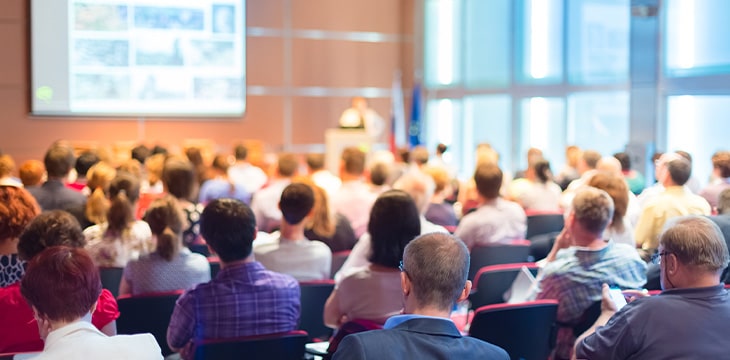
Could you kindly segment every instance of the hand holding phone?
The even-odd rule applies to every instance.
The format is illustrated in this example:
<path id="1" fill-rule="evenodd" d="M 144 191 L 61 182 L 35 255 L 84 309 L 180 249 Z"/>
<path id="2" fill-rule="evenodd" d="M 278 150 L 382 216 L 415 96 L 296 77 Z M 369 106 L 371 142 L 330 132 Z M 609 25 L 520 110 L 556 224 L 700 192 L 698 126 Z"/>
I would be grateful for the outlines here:
<path id="1" fill-rule="evenodd" d="M 611 287 L 609 290 L 610 296 L 616 306 L 616 309 L 619 310 L 628 303 L 626 301 L 621 289 L 616 287 Z"/>

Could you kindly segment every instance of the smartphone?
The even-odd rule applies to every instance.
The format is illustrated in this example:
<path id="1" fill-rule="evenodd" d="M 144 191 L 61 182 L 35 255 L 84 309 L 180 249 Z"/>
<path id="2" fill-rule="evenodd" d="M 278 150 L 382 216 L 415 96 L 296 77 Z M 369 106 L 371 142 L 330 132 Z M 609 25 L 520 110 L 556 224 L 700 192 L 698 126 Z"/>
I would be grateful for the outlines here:
<path id="1" fill-rule="evenodd" d="M 617 310 L 619 310 L 628 303 L 626 301 L 621 289 L 616 287 L 611 287 L 609 291 L 610 291 L 611 300 L 612 299 L 616 306 Z"/>

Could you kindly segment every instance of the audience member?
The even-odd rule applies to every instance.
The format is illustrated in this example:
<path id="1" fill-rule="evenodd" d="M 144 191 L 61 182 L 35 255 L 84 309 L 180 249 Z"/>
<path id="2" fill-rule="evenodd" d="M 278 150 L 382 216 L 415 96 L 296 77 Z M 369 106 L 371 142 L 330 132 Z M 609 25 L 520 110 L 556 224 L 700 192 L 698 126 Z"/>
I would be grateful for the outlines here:
<path id="1" fill-rule="evenodd" d="M 23 188 L 10 185 L 0 185 L 0 287 L 4 287 L 15 283 L 21 279 L 23 275 L 25 266 L 25 262 L 18 257 L 18 246 L 19 236 L 28 224 L 40 213 L 40 209 L 34 198 Z"/>
<path id="2" fill-rule="evenodd" d="M 626 182 L 621 178 L 611 173 L 605 172 L 598 172 L 588 181 L 587 185 L 603 190 L 612 198 L 614 206 L 613 216 L 610 223 L 604 232 L 603 238 L 634 247 L 636 243 L 634 239 L 633 227 L 626 216 L 629 200 L 629 191 Z"/>
<path id="3" fill-rule="evenodd" d="M 149 226 L 146 222 L 134 219 L 134 207 L 139 195 L 140 184 L 136 177 L 121 171 L 112 181 L 109 187 L 110 205 L 104 222 L 90 227 L 84 230 L 87 243 L 86 247 L 98 267 L 125 267 L 128 262 L 152 251 L 153 247 L 152 235 Z"/>
<path id="4" fill-rule="evenodd" d="M 130 153 L 131 159 L 137 160 L 140 165 L 145 164 L 148 158 L 152 155 L 152 151 L 148 147 L 143 144 L 139 144 L 133 148 Z"/>
<path id="5" fill-rule="evenodd" d="M 564 192 L 561 201 L 561 205 L 564 209 L 568 209 L 577 190 L 586 184 L 591 177 L 598 171 L 596 169 L 602 157 L 599 152 L 592 150 L 586 150 L 581 153 L 581 156 L 577 164 L 577 170 L 580 175 L 578 179 L 572 180 Z"/>
<path id="6" fill-rule="evenodd" d="M 200 242 L 200 231 L 199 227 L 200 217 L 203 210 L 203 205 L 192 202 L 192 196 L 197 185 L 195 178 L 195 171 L 191 163 L 185 159 L 180 157 L 172 157 L 166 160 L 163 168 L 162 179 L 165 191 L 176 198 L 185 215 L 187 222 L 187 226 L 183 233 L 183 241 L 186 246 Z"/>
<path id="7" fill-rule="evenodd" d="M 165 190 L 164 185 L 162 180 L 163 176 L 163 171 L 166 159 L 166 156 L 162 154 L 155 154 L 147 157 L 144 163 L 145 175 L 141 180 L 140 189 L 140 197 L 137 204 L 137 208 L 135 214 L 135 219 L 142 219 L 147 209 L 153 201 L 163 196 Z"/>
<path id="8" fill-rule="evenodd" d="M 348 219 L 341 214 L 335 212 L 331 209 L 326 191 L 320 187 L 312 183 L 308 183 L 314 193 L 314 205 L 312 209 L 312 214 L 305 223 L 305 227 L 304 236 L 309 239 L 318 240 L 326 244 L 333 253 L 352 249 L 357 240 Z"/>
<path id="9" fill-rule="evenodd" d="M 420 169 L 425 166 L 428 162 L 429 158 L 429 150 L 424 146 L 420 145 L 414 147 L 411 149 L 409 159 L 411 164 L 416 166 L 416 168 Z"/>
<path id="10" fill-rule="evenodd" d="M 691 174 L 685 185 L 693 194 L 697 194 L 701 191 L 701 187 L 700 182 L 696 177 Z M 689 162 L 690 168 L 692 168 L 693 160 L 691 154 L 686 151 L 681 150 L 677 150 L 676 153 L 677 154 L 684 158 Z"/>
<path id="11" fill-rule="evenodd" d="M 541 149 L 533 147 L 528 149 L 526 155 L 527 165 L 527 169 L 517 171 L 515 174 L 513 179 L 518 179 L 526 177 L 526 173 L 532 168 L 537 161 L 544 159 L 543 153 Z"/>
<path id="12" fill-rule="evenodd" d="M 373 204 L 377 196 L 371 192 L 364 178 L 366 155 L 362 150 L 354 147 L 344 148 L 342 153 L 340 169 L 340 177 L 342 180 L 342 186 L 332 198 L 333 209 L 347 217 L 358 239 L 366 230 L 368 222 L 368 215 Z"/>
<path id="13" fill-rule="evenodd" d="M 64 183 L 75 163 L 75 157 L 71 148 L 61 143 L 58 143 L 51 146 L 46 153 L 44 159 L 44 165 L 46 169 L 47 177 L 47 181 L 39 187 L 34 187 L 28 188 L 29 192 L 34 196 L 41 207 L 43 211 L 53 210 L 57 209 L 64 210 L 76 205 L 83 205 L 86 201 L 86 197 L 82 194 L 66 187 Z"/>
<path id="14" fill-rule="evenodd" d="M 109 196 L 109 186 L 118 173 L 111 165 L 105 162 L 100 162 L 90 167 L 87 173 L 86 188 L 81 192 L 88 196 L 85 206 L 75 206 L 65 209 L 75 216 L 83 229 L 87 228 L 93 225 L 105 222 L 110 205 Z"/>
<path id="15" fill-rule="evenodd" d="M 207 205 L 201 217 L 201 233 L 207 242 L 219 256 L 221 261 L 221 270 L 214 279 L 185 292 L 178 300 L 170 321 L 167 336 L 168 345 L 175 351 L 179 351 L 183 359 L 192 359 L 194 352 L 194 343 L 207 339 L 220 339 L 287 332 L 297 328 L 300 314 L 300 290 L 297 281 L 290 276 L 268 271 L 259 263 L 255 261 L 252 252 L 252 243 L 257 234 L 254 214 L 244 203 L 233 199 L 217 199 Z"/>
<path id="16" fill-rule="evenodd" d="M 192 199 L 197 199 L 197 193 L 199 190 L 199 186 L 207 180 L 209 179 L 209 170 L 205 163 L 201 149 L 197 147 L 187 147 L 184 152 L 185 156 L 190 163 L 193 167 L 197 184 L 198 186 L 193 188 Z"/>
<path id="17" fill-rule="evenodd" d="M 458 221 L 452 204 L 446 202 L 446 199 L 452 196 L 454 190 L 451 184 L 451 178 L 446 168 L 438 166 L 428 166 L 423 169 L 424 173 L 430 176 L 433 180 L 435 184 L 435 190 L 424 216 L 428 221 L 442 226 L 455 228 L 458 223 Z"/>
<path id="18" fill-rule="evenodd" d="M 384 192 L 391 189 L 390 184 L 394 183 L 397 179 L 397 178 L 390 179 L 391 175 L 391 166 L 389 163 L 382 161 L 376 161 L 369 168 L 368 180 L 371 192 L 377 197 Z M 392 183 L 388 181 L 392 179 Z"/>
<path id="19" fill-rule="evenodd" d="M 156 243 L 156 250 L 149 254 L 140 256 L 138 260 L 130 260 L 125 268 L 119 291 L 120 295 L 130 294 L 135 295 L 156 292 L 163 292 L 190 288 L 197 284 L 210 281 L 211 277 L 210 266 L 206 258 L 199 254 L 193 253 L 182 244 L 182 232 L 185 226 L 185 216 L 174 197 L 168 195 L 153 202 L 146 213 L 144 220 L 148 223 Z"/>
<path id="20" fill-rule="evenodd" d="M 721 283 L 720 276 L 728 264 L 728 248 L 717 226 L 707 219 L 696 216 L 686 216 L 671 220 L 659 239 L 659 252 L 652 258 L 659 262 L 663 292 L 656 296 L 640 298 L 630 302 L 618 312 L 609 294 L 608 286 L 603 284 L 602 312 L 595 324 L 576 343 L 576 358 L 595 359 L 654 359 L 667 358 L 718 359 L 727 357 L 726 335 L 730 328 L 730 296 Z"/>
<path id="21" fill-rule="evenodd" d="M 712 178 L 713 178 L 712 182 L 700 191 L 699 195 L 706 199 L 713 209 L 718 206 L 718 199 L 721 192 L 726 189 L 730 188 L 730 151 L 718 151 L 713 155 L 712 160 L 713 167 Z"/>
<path id="22" fill-rule="evenodd" d="M 380 195 L 374 203 L 369 218 L 368 229 L 371 239 L 370 253 L 368 259 L 370 265 L 343 270 L 342 279 L 336 286 L 326 302 L 324 310 L 324 321 L 327 326 L 337 328 L 350 320 L 363 319 L 383 324 L 387 318 L 400 313 L 403 307 L 398 268 L 405 246 L 421 232 L 420 216 L 417 208 L 410 196 L 401 190 L 390 190 Z"/>
<path id="23" fill-rule="evenodd" d="M 0 157 L 0 186 L 17 186 L 22 187 L 23 183 L 13 176 L 13 172 L 15 171 L 15 163 L 11 156 L 3 153 Z"/>
<path id="24" fill-rule="evenodd" d="M 462 336 L 458 329 L 450 319 L 450 313 L 455 304 L 468 298 L 472 284 L 467 278 L 469 266 L 469 253 L 462 242 L 449 235 L 433 233 L 421 236 L 411 242 L 405 247 L 400 276 L 404 308 L 403 315 L 392 316 L 386 322 L 383 330 L 363 332 L 346 336 L 340 344 L 333 359 L 396 359 L 413 358 L 426 359 L 430 358 L 477 359 L 509 359 L 508 354 L 502 349 L 475 338 Z"/>
<path id="25" fill-rule="evenodd" d="M 2 322 L 0 329 L 0 353 L 40 351 L 43 349 L 43 340 L 39 337 L 38 326 L 32 310 L 23 299 L 20 290 L 20 281 L 0 289 L 0 318 Z M 85 242 L 82 231 L 76 219 L 66 212 L 57 210 L 41 213 L 29 224 L 21 235 L 18 244 L 18 255 L 25 261 L 29 261 L 47 248 L 55 246 L 67 246 L 75 248 L 84 248 Z M 106 335 L 112 336 L 116 334 L 116 320 L 119 316 L 116 300 L 108 290 L 103 289 L 98 297 L 97 305 L 92 313 L 91 321 L 94 326 Z"/>
<path id="26" fill-rule="evenodd" d="M 590 187 L 584 187 L 577 192 L 563 231 L 559 234 L 551 251 L 547 258 L 540 284 L 541 289 L 537 296 L 538 299 L 555 299 L 559 301 L 557 321 L 562 325 L 558 332 L 554 359 L 570 359 L 575 338 L 572 327 L 576 325 L 585 311 L 595 302 L 601 299 L 601 284 L 605 283 L 624 289 L 637 289 L 645 283 L 646 266 L 632 246 L 604 240 L 604 232 L 613 217 L 614 207 L 611 197 L 604 191 Z"/>
<path id="27" fill-rule="evenodd" d="M 19 172 L 19 176 L 22 183 L 24 187 L 28 188 L 33 187 L 39 187 L 45 180 L 45 170 L 44 166 L 42 162 L 37 160 L 29 160 L 20 165 Z"/>
<path id="28" fill-rule="evenodd" d="M 582 157 L 582 150 L 577 146 L 571 145 L 566 147 L 565 152 L 565 158 L 566 162 L 563 168 L 559 172 L 555 180 L 562 189 L 565 190 L 573 180 L 579 179 L 580 175 L 577 168 L 581 157 Z"/>
<path id="29" fill-rule="evenodd" d="M 266 173 L 260 168 L 251 164 L 247 161 L 248 157 L 248 148 L 242 144 L 238 144 L 234 148 L 235 163 L 228 168 L 228 176 L 234 183 L 242 185 L 250 194 L 253 194 L 262 188 L 267 183 L 268 179 Z"/>
<path id="30" fill-rule="evenodd" d="M 299 281 L 308 281 L 329 279 L 331 270 L 332 254 L 328 246 L 319 241 L 306 238 L 304 234 L 305 224 L 311 216 L 315 200 L 314 192 L 309 186 L 303 183 L 292 183 L 286 187 L 282 193 L 279 203 L 279 207 L 282 213 L 282 217 L 279 237 L 271 241 L 255 244 L 253 250 L 256 258 L 266 269 L 292 276 Z"/>
<path id="31" fill-rule="evenodd" d="M 20 292 L 32 309 L 34 316 L 38 323 L 38 332 L 45 343 L 42 353 L 33 359 L 70 359 L 74 358 L 97 359 L 162 359 L 161 350 L 152 334 L 120 335 L 110 337 L 98 330 L 92 323 L 92 314 L 98 305 L 98 299 L 102 289 L 99 273 L 89 255 L 82 249 L 60 246 L 47 249 L 30 260 L 27 271 L 20 284 Z"/>
<path id="32" fill-rule="evenodd" d="M 251 208 L 255 215 L 256 222 L 260 231 L 269 232 L 276 230 L 279 226 L 281 221 L 282 215 L 278 205 L 282 193 L 285 187 L 289 185 L 296 174 L 298 169 L 299 163 L 297 156 L 291 153 L 281 153 L 278 157 L 276 170 L 274 176 L 266 187 L 253 194 L 253 198 L 251 204 Z"/>
<path id="33" fill-rule="evenodd" d="M 340 187 L 342 183 L 340 178 L 333 174 L 325 168 L 325 154 L 321 153 L 311 153 L 306 156 L 306 161 L 308 169 L 308 176 L 316 185 L 325 190 L 330 197 L 335 194 Z"/>
<path id="34" fill-rule="evenodd" d="M 475 246 L 486 245 L 496 243 L 507 243 L 511 241 L 524 238 L 526 231 L 526 214 L 519 204 L 500 198 L 500 190 L 503 179 L 502 171 L 496 164 L 486 163 L 478 166 L 473 177 L 478 194 L 478 208 L 473 212 L 464 216 L 458 226 L 455 233 L 470 249 Z"/>
<path id="35" fill-rule="evenodd" d="M 247 191 L 244 186 L 236 183 L 228 177 L 228 157 L 224 155 L 216 155 L 210 168 L 211 177 L 203 183 L 200 189 L 198 203 L 206 204 L 214 199 L 223 198 L 232 198 L 237 199 L 247 204 L 250 204 L 252 194 Z"/>
<path id="36" fill-rule="evenodd" d="M 612 155 L 621 163 L 621 170 L 628 185 L 631 192 L 635 195 L 640 194 L 643 190 L 646 184 L 646 181 L 643 175 L 638 171 L 632 169 L 630 156 L 625 152 L 619 152 Z"/>
<path id="37" fill-rule="evenodd" d="M 76 178 L 74 182 L 66 184 L 69 188 L 78 191 L 83 192 L 86 187 L 87 183 L 87 174 L 91 167 L 100 162 L 100 159 L 96 152 L 92 151 L 84 151 L 77 159 L 74 167 L 76 174 Z M 89 191 L 94 189 L 87 189 L 84 195 L 89 195 Z"/>
<path id="38" fill-rule="evenodd" d="M 522 178 L 514 180 L 510 184 L 508 193 L 510 198 L 518 203 L 527 211 L 560 211 L 560 199 L 562 191 L 559 185 L 553 182 L 549 161 L 542 159 L 538 159 L 533 161 L 524 173 Z"/>

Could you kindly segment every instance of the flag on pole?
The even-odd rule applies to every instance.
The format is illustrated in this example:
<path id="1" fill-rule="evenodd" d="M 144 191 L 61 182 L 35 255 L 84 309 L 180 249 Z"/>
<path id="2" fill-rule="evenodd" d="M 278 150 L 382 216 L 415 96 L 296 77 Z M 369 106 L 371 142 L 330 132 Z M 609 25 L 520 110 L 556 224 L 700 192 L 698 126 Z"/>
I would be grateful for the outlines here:
<path id="1" fill-rule="evenodd" d="M 394 74 L 393 78 L 391 96 L 391 129 L 389 139 L 390 151 L 395 155 L 398 148 L 404 146 L 406 142 L 404 105 L 402 85 L 401 84 L 401 73 L 397 70 Z"/>
<path id="2" fill-rule="evenodd" d="M 411 148 L 412 148 L 421 144 L 421 133 L 422 129 L 421 120 L 421 87 L 419 83 L 415 83 L 413 89 L 411 113 L 409 131 L 409 143 Z"/>

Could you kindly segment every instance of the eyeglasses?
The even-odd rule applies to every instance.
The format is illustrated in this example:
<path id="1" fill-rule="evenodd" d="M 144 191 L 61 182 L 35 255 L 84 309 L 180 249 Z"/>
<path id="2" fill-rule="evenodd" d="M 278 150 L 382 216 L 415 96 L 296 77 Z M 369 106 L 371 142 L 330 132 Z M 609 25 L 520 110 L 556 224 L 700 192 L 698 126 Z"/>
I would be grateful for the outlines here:
<path id="1" fill-rule="evenodd" d="M 671 252 L 665 251 L 657 253 L 653 255 L 652 254 L 651 261 L 652 263 L 657 265 L 661 263 L 661 257 L 666 255 L 671 254 Z"/>
<path id="2" fill-rule="evenodd" d="M 403 261 L 401 260 L 398 267 L 401 272 L 406 272 L 404 266 Z"/>

